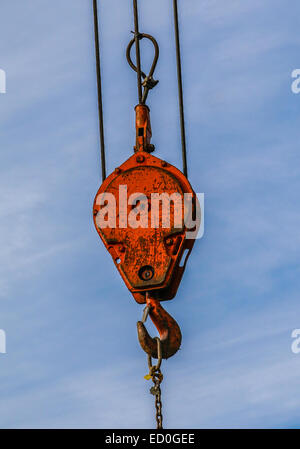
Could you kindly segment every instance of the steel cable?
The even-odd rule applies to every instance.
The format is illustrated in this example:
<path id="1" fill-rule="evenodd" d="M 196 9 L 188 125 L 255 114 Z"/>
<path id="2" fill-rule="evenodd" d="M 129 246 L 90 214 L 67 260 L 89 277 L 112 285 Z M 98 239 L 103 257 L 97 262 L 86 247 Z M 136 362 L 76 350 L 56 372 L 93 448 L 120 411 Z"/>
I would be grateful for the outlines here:
<path id="1" fill-rule="evenodd" d="M 97 0 L 93 0 L 94 25 L 95 48 L 96 62 L 97 92 L 98 90 L 98 105 L 99 127 L 100 139 L 101 157 L 102 181 L 106 180 L 106 167 L 105 146 L 104 135 L 103 116 L 102 93 L 101 69 L 100 58 L 99 28 L 98 21 L 98 15 Z"/>
<path id="2" fill-rule="evenodd" d="M 135 31 L 134 36 L 135 40 L 136 56 L 137 80 L 138 86 L 138 90 L 139 104 L 143 103 L 142 102 L 142 89 L 141 70 L 140 49 L 139 41 L 140 39 L 139 29 L 138 14 L 138 9 L 137 0 L 133 0 L 134 17 Z"/>
<path id="3" fill-rule="evenodd" d="M 186 139 L 185 126 L 184 110 L 183 97 L 182 74 L 181 64 L 181 60 L 180 39 L 179 32 L 178 9 L 177 0 L 173 0 L 174 20 L 175 41 L 176 45 L 176 58 L 177 68 L 178 88 L 179 106 L 180 118 L 181 134 L 182 156 L 183 168 L 183 172 L 186 177 L 188 176 L 187 163 Z"/>

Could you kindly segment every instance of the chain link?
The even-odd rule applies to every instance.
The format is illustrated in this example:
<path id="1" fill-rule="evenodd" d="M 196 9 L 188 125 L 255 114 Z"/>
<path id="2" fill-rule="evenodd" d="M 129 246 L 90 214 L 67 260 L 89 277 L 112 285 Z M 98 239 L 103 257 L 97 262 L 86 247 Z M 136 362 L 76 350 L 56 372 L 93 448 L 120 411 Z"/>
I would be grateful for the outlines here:
<path id="1" fill-rule="evenodd" d="M 152 389 L 154 396 L 155 394 L 155 399 L 156 417 L 157 429 L 163 429 L 163 424 L 162 426 L 163 420 L 162 409 L 161 390 L 160 385 L 162 381 L 163 377 L 163 376 L 160 370 L 154 374 L 152 378 L 154 385 L 151 389 L 150 392 Z"/>
<path id="2" fill-rule="evenodd" d="M 154 385 L 150 389 L 150 393 L 155 396 L 156 420 L 157 425 L 157 429 L 163 429 L 162 422 L 163 422 L 162 409 L 161 390 L 160 386 L 163 379 L 163 375 L 161 372 L 160 368 L 162 360 L 161 351 L 161 341 L 157 336 L 157 343 L 158 361 L 156 365 L 152 366 L 152 359 L 150 355 L 148 355 L 148 359 L 149 375 L 152 379 Z"/>

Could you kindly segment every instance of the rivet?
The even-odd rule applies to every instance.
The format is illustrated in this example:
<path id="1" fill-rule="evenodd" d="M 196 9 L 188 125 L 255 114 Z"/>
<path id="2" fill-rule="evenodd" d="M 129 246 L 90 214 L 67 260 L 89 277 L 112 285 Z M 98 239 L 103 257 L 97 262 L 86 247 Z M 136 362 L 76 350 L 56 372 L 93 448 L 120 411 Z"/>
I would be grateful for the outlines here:
<path id="1" fill-rule="evenodd" d="M 144 162 L 145 158 L 143 155 L 139 154 L 138 156 L 137 154 L 136 160 L 139 164 L 140 163 Z"/>
<path id="2" fill-rule="evenodd" d="M 152 279 L 154 275 L 154 271 L 153 267 L 149 266 L 144 266 L 139 270 L 138 274 L 141 280 L 146 281 L 148 281 Z"/>
<path id="3" fill-rule="evenodd" d="M 169 246 L 171 246 L 173 243 L 173 239 L 172 238 L 168 238 L 166 241 L 166 245 Z"/>
<path id="4" fill-rule="evenodd" d="M 149 270 L 145 270 L 142 274 L 142 279 L 146 281 L 151 279 L 153 277 L 153 273 Z"/>

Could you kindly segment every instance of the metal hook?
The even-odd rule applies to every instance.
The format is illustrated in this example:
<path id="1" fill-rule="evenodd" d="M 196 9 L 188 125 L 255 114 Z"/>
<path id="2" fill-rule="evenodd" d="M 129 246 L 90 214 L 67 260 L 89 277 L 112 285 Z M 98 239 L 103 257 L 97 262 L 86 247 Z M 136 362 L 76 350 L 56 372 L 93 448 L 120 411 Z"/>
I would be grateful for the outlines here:
<path id="1" fill-rule="evenodd" d="M 148 34 L 138 33 L 137 37 L 140 40 L 144 38 L 149 39 L 153 43 L 155 51 L 155 56 L 148 76 L 141 70 L 141 75 L 144 80 L 142 84 L 144 88 L 141 104 L 145 104 L 150 89 L 156 86 L 159 81 L 153 79 L 153 75 L 156 67 L 159 56 L 159 47 L 157 42 L 154 37 Z M 137 73 L 138 69 L 132 61 L 131 56 L 131 49 L 133 45 L 136 41 L 136 38 L 133 38 L 130 42 L 127 48 L 126 54 L 127 60 L 131 68 Z"/>
<path id="2" fill-rule="evenodd" d="M 147 292 L 146 297 L 146 308 L 144 312 L 144 317 L 143 321 L 137 321 L 138 338 L 141 346 L 146 353 L 152 357 L 158 359 L 157 342 L 157 338 L 151 338 L 144 324 L 145 318 L 148 314 L 156 327 L 160 335 L 161 347 L 161 355 L 163 359 L 167 359 L 176 353 L 180 347 L 182 338 L 181 332 L 178 323 L 162 308 L 159 299 L 151 298 Z"/>

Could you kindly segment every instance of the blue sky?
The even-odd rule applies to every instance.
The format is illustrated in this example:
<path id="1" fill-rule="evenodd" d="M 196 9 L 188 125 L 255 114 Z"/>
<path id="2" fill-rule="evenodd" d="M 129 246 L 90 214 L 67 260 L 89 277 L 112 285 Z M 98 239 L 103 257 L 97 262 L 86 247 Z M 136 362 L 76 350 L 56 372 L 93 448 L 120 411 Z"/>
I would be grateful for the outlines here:
<path id="1" fill-rule="evenodd" d="M 188 0 L 179 2 L 190 180 L 196 192 L 205 192 L 205 236 L 196 243 L 177 297 L 165 306 L 182 326 L 183 338 L 182 350 L 164 364 L 163 405 L 165 427 L 195 428 L 300 427 L 300 355 L 291 352 L 291 330 L 300 327 L 300 274 L 299 138 L 300 96 L 291 92 L 291 71 L 300 67 L 299 46 L 300 5 L 298 1 L 260 0 Z M 1 150 L 0 204 L 1 248 L 0 295 L 0 326 L 7 334 L 7 354 L 0 354 L 0 428 L 150 428 L 154 426 L 153 399 L 148 392 L 149 384 L 142 378 L 146 373 L 146 357 L 137 343 L 136 322 L 141 316 L 143 307 L 136 304 L 117 273 L 94 228 L 91 215 L 93 199 L 100 184 L 100 170 L 92 14 L 91 0 L 15 0 L 2 3 L 0 18 L 0 68 L 7 72 L 7 93 L 0 96 Z M 133 25 L 131 0 L 103 0 L 100 4 L 105 126 L 109 173 L 130 156 L 134 142 L 134 107 L 137 101 L 136 78 L 126 62 L 125 51 Z M 153 34 L 159 42 L 161 54 L 156 73 L 160 83 L 149 95 L 155 155 L 181 167 L 176 74 L 171 1 L 140 0 L 140 31 Z M 146 42 L 143 51 L 144 66 L 150 65 L 151 48 Z"/>

